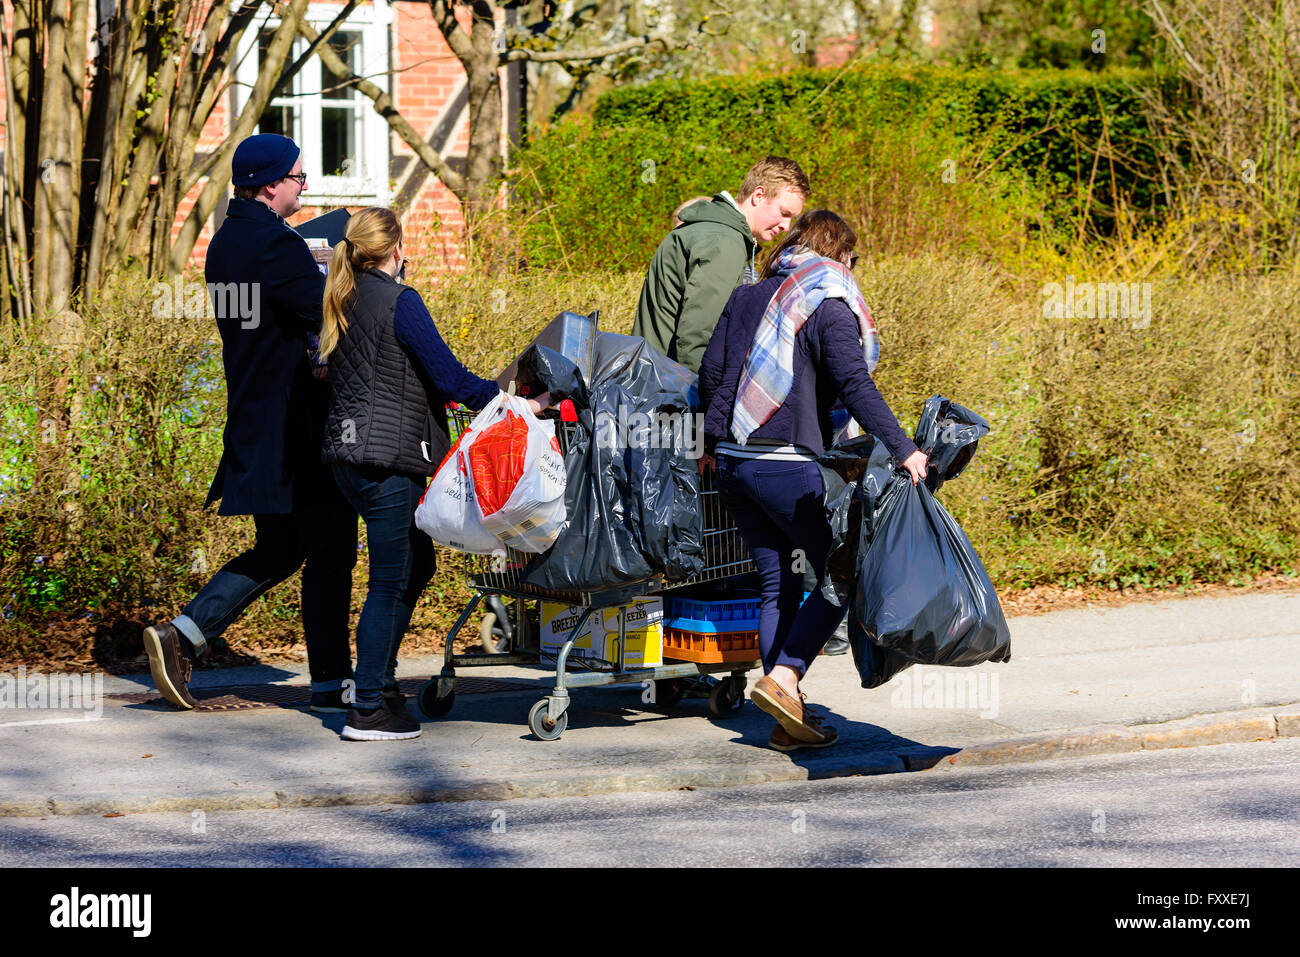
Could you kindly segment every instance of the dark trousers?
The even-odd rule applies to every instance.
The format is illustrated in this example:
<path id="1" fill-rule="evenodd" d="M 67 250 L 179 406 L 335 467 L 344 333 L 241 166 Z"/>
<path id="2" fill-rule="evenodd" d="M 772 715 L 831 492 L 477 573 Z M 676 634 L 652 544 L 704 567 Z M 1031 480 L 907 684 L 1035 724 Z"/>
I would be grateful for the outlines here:
<path id="1" fill-rule="evenodd" d="M 779 664 L 792 667 L 802 676 L 836 629 L 847 611 L 828 602 L 817 587 L 801 607 L 806 569 L 810 568 L 820 582 L 831 545 L 831 532 L 823 510 L 824 486 L 818 466 L 812 462 L 741 459 L 719 454 L 717 462 L 719 488 L 723 502 L 751 550 L 761 584 L 759 640 L 765 674 Z"/>
<path id="2" fill-rule="evenodd" d="M 366 466 L 336 464 L 332 467 L 340 490 L 365 521 L 369 559 L 369 586 L 357 628 L 356 707 L 371 708 L 382 705 L 382 690 L 396 688 L 395 673 L 398 649 L 410 622 L 414 605 L 433 575 L 436 567 L 433 541 L 413 524 L 416 507 L 427 485 L 427 480 Z"/>
<path id="3" fill-rule="evenodd" d="M 357 513 L 335 496 L 335 503 L 289 514 L 254 515 L 256 534 L 254 547 L 226 563 L 186 607 L 177 623 L 184 633 L 192 622 L 207 640 L 219 637 L 250 603 L 301 568 L 301 612 L 313 690 L 338 689 L 352 675 L 349 628 L 352 572 L 357 556 Z"/>

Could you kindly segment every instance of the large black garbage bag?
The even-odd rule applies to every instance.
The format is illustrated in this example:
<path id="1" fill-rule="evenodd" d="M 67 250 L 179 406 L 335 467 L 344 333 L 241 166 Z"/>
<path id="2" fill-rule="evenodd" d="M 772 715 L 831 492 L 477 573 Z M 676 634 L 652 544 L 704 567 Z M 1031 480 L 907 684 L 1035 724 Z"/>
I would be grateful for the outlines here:
<path id="1" fill-rule="evenodd" d="M 850 642 L 864 687 L 876 687 L 912 663 L 970 667 L 985 661 L 1009 661 L 1010 635 L 996 593 L 975 551 L 959 526 L 923 483 L 914 487 L 906 474 L 898 474 L 891 481 L 873 510 L 863 509 L 857 587 L 850 614 Z"/>
<path id="2" fill-rule="evenodd" d="M 828 449 L 818 460 L 824 483 L 823 508 L 832 532 L 832 543 L 826 563 L 826 574 L 820 584 L 824 598 L 840 608 L 851 599 L 856 590 L 863 502 L 870 512 L 895 473 L 892 458 L 883 443 L 871 435 L 863 435 Z"/>
<path id="3" fill-rule="evenodd" d="M 599 332 L 596 336 L 592 381 L 588 386 L 589 406 L 578 410 L 580 428 L 566 455 L 568 521 L 552 548 L 532 561 L 523 574 L 527 584 L 554 590 L 600 590 L 648 580 L 660 574 L 672 582 L 698 574 L 703 568 L 703 538 L 699 478 L 696 465 L 701 437 L 695 430 L 688 399 L 695 376 L 635 337 Z M 538 351 L 550 363 L 534 363 L 542 384 L 550 388 L 549 371 L 565 373 L 552 381 L 561 389 L 572 388 L 567 370 Z"/>
<path id="4" fill-rule="evenodd" d="M 914 444 L 927 455 L 929 469 L 925 482 L 931 492 L 937 492 L 942 483 L 959 476 L 976 453 L 979 439 L 988 434 L 990 427 L 984 419 L 967 408 L 935 394 L 926 403 L 914 434 Z"/>
<path id="5" fill-rule="evenodd" d="M 583 374 L 575 361 L 547 347 L 533 344 L 520 355 L 516 363 L 516 374 L 521 384 L 522 394 L 529 396 L 539 395 L 543 392 L 549 392 L 552 404 L 557 405 L 565 399 L 572 400 L 578 409 L 588 408 L 590 403 L 588 390 Z"/>
<path id="6" fill-rule="evenodd" d="M 807 592 L 819 587 L 827 601 L 838 607 L 843 607 L 852 596 L 853 550 L 850 539 L 860 520 L 860 509 L 856 482 L 848 481 L 836 470 L 819 464 L 824 486 L 823 508 L 831 530 L 831 546 L 826 559 L 825 575 L 817 581 L 815 570 L 810 567 L 805 576 L 804 588 Z"/>
<path id="7" fill-rule="evenodd" d="M 926 402 L 913 439 L 930 460 L 924 495 L 894 464 L 884 444 L 868 434 L 833 447 L 818 460 L 848 483 L 832 493 L 829 481 L 825 505 L 835 540 L 822 592 L 850 601 L 849 637 L 864 688 L 877 687 L 917 661 L 935 664 L 970 665 L 986 660 L 1009 661 L 1009 636 L 997 598 L 978 557 L 958 525 L 930 493 L 965 470 L 989 427 L 983 417 L 937 394 Z"/>

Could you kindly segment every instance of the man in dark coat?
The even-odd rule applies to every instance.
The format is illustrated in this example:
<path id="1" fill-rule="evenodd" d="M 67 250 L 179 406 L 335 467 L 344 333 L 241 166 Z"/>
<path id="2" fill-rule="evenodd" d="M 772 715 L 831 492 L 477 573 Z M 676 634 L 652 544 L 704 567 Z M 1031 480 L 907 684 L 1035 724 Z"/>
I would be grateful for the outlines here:
<path id="1" fill-rule="evenodd" d="M 303 567 L 301 610 L 311 673 L 313 711 L 347 711 L 347 686 L 352 676 L 349 634 L 351 575 L 356 561 L 357 516 L 344 500 L 320 454 L 329 386 L 313 377 L 309 348 L 321 328 L 324 279 L 305 241 L 284 220 L 300 209 L 306 179 L 297 145 L 287 137 L 265 134 L 247 138 L 237 148 L 232 162 L 234 191 L 225 219 L 208 246 L 205 273 L 222 341 L 228 401 L 223 454 L 204 507 L 220 499 L 219 515 L 252 515 L 256 531 L 255 546 L 227 563 L 174 620 L 145 629 L 144 641 L 155 686 L 177 708 L 192 709 L 196 703 L 188 688 L 192 664 L 253 600 Z"/>

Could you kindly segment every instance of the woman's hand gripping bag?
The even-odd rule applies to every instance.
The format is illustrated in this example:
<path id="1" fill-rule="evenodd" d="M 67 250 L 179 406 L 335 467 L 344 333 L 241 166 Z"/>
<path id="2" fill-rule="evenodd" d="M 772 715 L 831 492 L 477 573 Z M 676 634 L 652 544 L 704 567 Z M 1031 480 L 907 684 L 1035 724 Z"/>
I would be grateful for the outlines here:
<path id="1" fill-rule="evenodd" d="M 415 513 L 415 524 L 437 543 L 463 552 L 489 554 L 503 550 L 502 542 L 484 525 L 476 500 L 474 486 L 471 480 L 466 452 L 478 438 L 481 422 L 485 423 L 500 406 L 504 393 L 481 411 L 471 425 L 457 440 L 440 464 Z"/>
<path id="2" fill-rule="evenodd" d="M 465 454 L 483 526 L 509 547 L 521 552 L 541 553 L 553 544 L 565 521 L 565 469 L 553 422 L 538 419 L 531 412 L 524 400 L 516 396 L 503 395 L 491 422 L 487 422 Z"/>

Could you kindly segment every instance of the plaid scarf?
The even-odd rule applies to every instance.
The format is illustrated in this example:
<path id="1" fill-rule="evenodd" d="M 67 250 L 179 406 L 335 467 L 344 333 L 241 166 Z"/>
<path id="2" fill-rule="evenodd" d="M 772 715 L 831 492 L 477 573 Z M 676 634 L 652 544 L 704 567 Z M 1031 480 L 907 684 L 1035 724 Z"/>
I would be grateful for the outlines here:
<path id="1" fill-rule="evenodd" d="M 829 297 L 844 300 L 857 318 L 868 371 L 874 370 L 881 350 L 879 336 L 857 284 L 849 270 L 839 262 L 821 257 L 803 246 L 795 245 L 784 251 L 774 265 L 773 274 L 786 277 L 769 303 L 757 329 L 741 375 L 732 422 L 732 435 L 741 444 L 745 444 L 751 433 L 768 421 L 787 398 L 793 383 L 794 342 L 796 335 L 813 312 Z"/>

